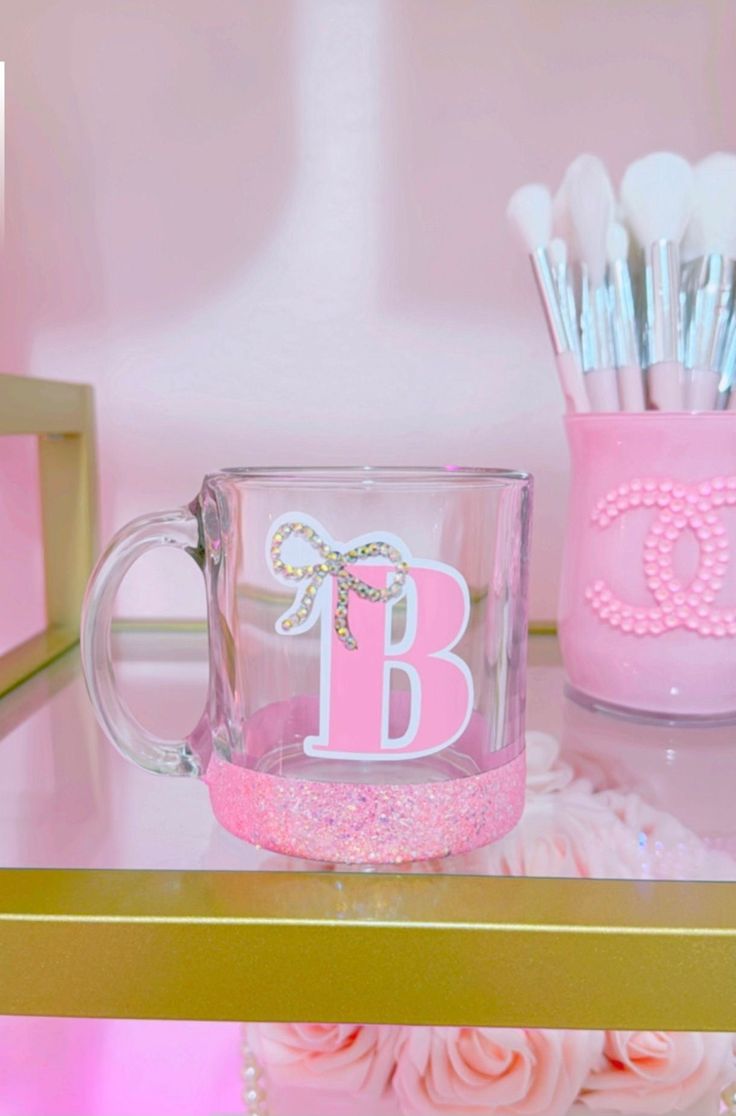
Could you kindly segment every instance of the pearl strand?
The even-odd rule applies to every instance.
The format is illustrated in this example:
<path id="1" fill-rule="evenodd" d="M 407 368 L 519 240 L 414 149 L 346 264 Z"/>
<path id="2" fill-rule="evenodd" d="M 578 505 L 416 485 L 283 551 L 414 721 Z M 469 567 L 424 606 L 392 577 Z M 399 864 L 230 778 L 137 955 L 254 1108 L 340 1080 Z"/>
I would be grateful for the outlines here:
<path id="1" fill-rule="evenodd" d="M 245 1116 L 269 1116 L 266 1086 L 263 1080 L 263 1073 L 260 1065 L 252 1050 L 248 1047 L 246 1039 L 243 1044 L 243 1098 L 245 1106 Z"/>

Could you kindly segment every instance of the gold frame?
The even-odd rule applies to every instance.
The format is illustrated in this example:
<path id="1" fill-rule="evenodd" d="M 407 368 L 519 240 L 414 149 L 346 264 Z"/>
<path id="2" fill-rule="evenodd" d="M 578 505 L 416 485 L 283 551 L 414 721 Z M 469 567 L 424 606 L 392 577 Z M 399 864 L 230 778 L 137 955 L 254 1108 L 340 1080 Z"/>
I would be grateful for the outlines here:
<path id="1" fill-rule="evenodd" d="M 47 628 L 0 656 L 0 697 L 74 645 L 79 638 L 79 617 L 85 586 L 94 557 L 96 536 L 96 465 L 93 391 L 90 385 L 66 383 L 0 373 L 0 435 L 33 435 L 38 437 Z"/>
<path id="2" fill-rule="evenodd" d="M 653 1030 L 736 1030 L 736 889 L 731 884 L 351 873 L 82 870 L 35 870 L 0 871 L 0 1011 L 4 1014 L 217 1020 L 349 1021 L 414 1024 Z"/>

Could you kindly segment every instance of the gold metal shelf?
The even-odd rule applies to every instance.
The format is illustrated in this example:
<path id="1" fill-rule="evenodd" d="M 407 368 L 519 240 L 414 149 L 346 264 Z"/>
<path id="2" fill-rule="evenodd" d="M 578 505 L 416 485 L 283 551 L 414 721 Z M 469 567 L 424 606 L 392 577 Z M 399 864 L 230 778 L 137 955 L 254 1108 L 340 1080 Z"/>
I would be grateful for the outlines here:
<path id="1" fill-rule="evenodd" d="M 0 1009 L 1 1013 L 186 1019 L 335 1020 L 421 1024 L 648 1029 L 736 1029 L 736 887 L 724 884 L 301 873 L 37 870 L 0 872 Z"/>
<path id="2" fill-rule="evenodd" d="M 462 861 L 417 872 L 312 871 L 246 845 L 218 828 L 209 812 L 205 788 L 195 780 L 156 779 L 126 763 L 99 736 L 84 691 L 75 650 L 0 701 L 3 777 L 0 783 L 0 862 L 13 866 L 0 870 L 0 1014 L 230 1020 L 335 1020 L 416 1024 L 736 1031 L 736 887 L 733 883 L 513 878 L 463 874 Z M 644 731 L 570 707 L 565 715 L 554 640 L 533 639 L 529 723 L 558 733 L 608 733 L 618 761 L 646 747 L 650 763 L 660 755 L 669 772 L 681 746 L 685 775 L 697 759 L 710 814 L 730 824 L 727 747 L 717 738 L 718 765 L 708 760 L 712 743 L 690 729 L 684 745 L 672 737 L 642 739 Z M 120 676 L 136 696 L 186 715 L 199 704 L 207 672 L 204 638 L 180 633 L 163 636 L 124 635 L 131 645 Z"/>

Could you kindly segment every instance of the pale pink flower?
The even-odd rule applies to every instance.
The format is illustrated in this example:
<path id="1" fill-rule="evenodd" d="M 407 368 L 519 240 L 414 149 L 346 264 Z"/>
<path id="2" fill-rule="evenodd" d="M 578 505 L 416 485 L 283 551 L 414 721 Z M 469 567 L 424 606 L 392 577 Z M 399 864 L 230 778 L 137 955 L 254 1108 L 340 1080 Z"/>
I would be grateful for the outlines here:
<path id="1" fill-rule="evenodd" d="M 589 1111 L 656 1116 L 689 1110 L 697 1102 L 716 1097 L 733 1073 L 732 1035 L 716 1033 L 702 1033 L 614 1031 L 606 1032 L 603 1054 L 589 1074 L 580 1097 L 580 1103 Z"/>
<path id="2" fill-rule="evenodd" d="M 520 823 L 511 833 L 485 851 L 485 871 L 494 875 L 533 876 L 587 878 L 627 878 L 638 875 L 641 859 L 637 832 L 619 818 L 609 804 L 582 783 L 575 783 L 558 793 L 533 795 L 529 797 Z"/>
<path id="3" fill-rule="evenodd" d="M 602 1033 L 585 1031 L 418 1027 L 408 1029 L 400 1045 L 394 1087 L 402 1112 L 410 1116 L 566 1116 L 590 1068 L 601 1055 Z"/>
<path id="4" fill-rule="evenodd" d="M 639 851 L 639 864 L 637 874 L 640 878 L 677 879 L 732 880 L 736 879 L 736 863 L 728 853 L 708 846 L 700 837 L 671 814 L 649 804 L 638 794 L 607 790 L 596 795 L 597 800 L 609 809 L 637 840 Z"/>
<path id="5" fill-rule="evenodd" d="M 526 788 L 528 794 L 547 794 L 560 791 L 573 781 L 574 775 L 571 766 L 560 759 L 560 744 L 554 735 L 529 729 L 526 733 Z"/>
<path id="6" fill-rule="evenodd" d="M 395 1062 L 396 1043 L 402 1030 L 397 1027 L 373 1025 L 305 1023 L 247 1024 L 246 1032 L 249 1044 L 274 1081 L 286 1085 L 317 1086 L 322 1089 L 362 1093 L 378 1097 L 388 1089 Z"/>
<path id="7" fill-rule="evenodd" d="M 529 795 L 521 821 L 504 839 L 482 851 L 483 871 L 493 875 L 643 879 L 735 879 L 736 863 L 728 854 L 708 848 L 700 838 L 671 815 L 648 805 L 640 796 L 609 791 L 593 793 L 586 780 L 578 780 L 558 792 Z"/>

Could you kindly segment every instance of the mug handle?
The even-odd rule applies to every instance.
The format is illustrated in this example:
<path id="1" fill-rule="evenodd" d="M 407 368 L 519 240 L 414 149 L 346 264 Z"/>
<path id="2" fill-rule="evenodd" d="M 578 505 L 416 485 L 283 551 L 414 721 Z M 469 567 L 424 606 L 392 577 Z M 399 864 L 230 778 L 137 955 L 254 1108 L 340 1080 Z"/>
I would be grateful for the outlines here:
<path id="1" fill-rule="evenodd" d="M 172 546 L 187 551 L 203 569 L 204 553 L 201 543 L 199 519 L 189 507 L 137 517 L 118 532 L 100 558 L 89 580 L 82 610 L 81 633 L 81 654 L 83 670 L 90 698 L 100 724 L 122 754 L 147 770 L 155 773 L 183 776 L 200 775 L 202 766 L 196 745 L 206 714 L 194 732 L 182 740 L 165 740 L 147 731 L 133 715 L 117 689 L 111 651 L 111 629 L 115 596 L 124 577 L 131 566 L 144 552 L 159 546 Z"/>

